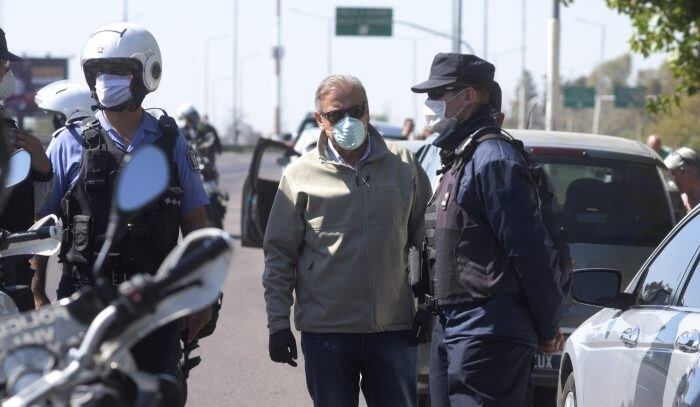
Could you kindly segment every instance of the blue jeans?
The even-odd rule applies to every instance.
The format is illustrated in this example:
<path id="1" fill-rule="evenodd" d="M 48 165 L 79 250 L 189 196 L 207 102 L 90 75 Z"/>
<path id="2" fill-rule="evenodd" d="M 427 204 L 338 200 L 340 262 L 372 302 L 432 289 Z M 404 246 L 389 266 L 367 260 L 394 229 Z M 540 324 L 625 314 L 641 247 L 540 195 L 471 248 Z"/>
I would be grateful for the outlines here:
<path id="1" fill-rule="evenodd" d="M 358 406 L 360 387 L 369 407 L 388 406 L 416 407 L 417 401 L 416 391 L 417 369 L 417 347 L 409 331 L 388 332 L 361 334 L 301 333 L 301 346 L 304 357 L 307 387 L 315 407 L 331 407 Z"/>

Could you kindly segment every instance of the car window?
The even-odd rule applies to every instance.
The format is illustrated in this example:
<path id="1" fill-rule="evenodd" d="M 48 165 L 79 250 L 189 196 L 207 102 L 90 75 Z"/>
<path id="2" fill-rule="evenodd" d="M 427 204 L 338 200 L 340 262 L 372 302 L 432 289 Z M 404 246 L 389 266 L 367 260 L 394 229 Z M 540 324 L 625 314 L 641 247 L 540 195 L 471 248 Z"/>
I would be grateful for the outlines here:
<path id="1" fill-rule="evenodd" d="M 663 179 L 654 165 L 611 159 L 600 159 L 583 156 L 534 156 L 535 160 L 543 166 L 554 194 L 553 204 L 555 213 L 565 232 L 565 236 L 570 243 L 585 243 L 655 247 L 672 228 L 673 221 L 669 207 Z"/>
<path id="2" fill-rule="evenodd" d="M 679 302 L 679 306 L 693 308 L 700 308 L 700 262 L 696 262 L 694 269 L 687 283 L 684 291 L 680 301 Z"/>
<path id="3" fill-rule="evenodd" d="M 681 278 L 695 255 L 700 244 L 698 237 L 700 233 L 700 217 L 696 216 L 690 222 L 685 224 L 657 255 L 650 264 L 638 290 L 639 294 L 638 305 L 668 305 Z"/>

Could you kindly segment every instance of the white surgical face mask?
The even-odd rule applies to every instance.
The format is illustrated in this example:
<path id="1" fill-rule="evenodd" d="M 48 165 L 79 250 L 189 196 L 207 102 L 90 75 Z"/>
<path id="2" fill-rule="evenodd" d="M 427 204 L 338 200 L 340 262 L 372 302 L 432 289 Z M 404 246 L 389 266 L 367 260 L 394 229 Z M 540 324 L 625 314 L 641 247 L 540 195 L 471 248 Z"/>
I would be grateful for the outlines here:
<path id="1" fill-rule="evenodd" d="M 102 74 L 96 77 L 95 89 L 98 100 L 102 105 L 108 108 L 118 106 L 132 98 L 133 94 L 130 88 L 132 77 L 131 75 L 125 76 L 106 74 Z"/>
<path id="2" fill-rule="evenodd" d="M 366 138 L 367 133 L 363 122 L 350 116 L 347 116 L 336 123 L 333 128 L 333 139 L 339 147 L 345 150 L 355 150 L 363 144 Z"/>
<path id="3" fill-rule="evenodd" d="M 16 85 L 16 80 L 12 70 L 8 70 L 4 75 L 0 81 L 0 100 L 3 100 L 13 95 L 15 91 Z"/>
<path id="4" fill-rule="evenodd" d="M 461 113 L 465 106 L 454 116 L 449 118 L 446 117 L 447 103 L 462 93 L 465 89 L 462 90 L 447 100 L 435 100 L 427 99 L 424 104 L 424 109 L 423 107 L 426 122 L 429 129 L 434 133 L 445 134 L 457 125 L 457 119 L 454 117 Z"/>

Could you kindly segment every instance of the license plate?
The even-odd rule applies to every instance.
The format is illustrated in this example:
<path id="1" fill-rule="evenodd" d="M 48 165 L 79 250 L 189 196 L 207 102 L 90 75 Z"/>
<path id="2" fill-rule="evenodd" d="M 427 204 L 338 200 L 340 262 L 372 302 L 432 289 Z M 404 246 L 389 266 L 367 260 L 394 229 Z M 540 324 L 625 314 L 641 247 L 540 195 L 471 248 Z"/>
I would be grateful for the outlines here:
<path id="1" fill-rule="evenodd" d="M 558 371 L 560 366 L 561 360 L 561 353 L 551 354 L 546 354 L 542 352 L 536 352 L 534 356 L 534 366 L 536 370 L 549 370 Z"/>

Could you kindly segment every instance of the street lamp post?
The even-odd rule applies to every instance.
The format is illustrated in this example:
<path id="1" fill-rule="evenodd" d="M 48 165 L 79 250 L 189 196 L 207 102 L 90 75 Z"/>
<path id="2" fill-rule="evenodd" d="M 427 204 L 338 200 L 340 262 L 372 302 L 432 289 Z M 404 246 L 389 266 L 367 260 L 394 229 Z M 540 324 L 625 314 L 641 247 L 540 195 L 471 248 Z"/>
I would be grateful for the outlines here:
<path id="1" fill-rule="evenodd" d="M 599 133 L 599 129 L 601 110 L 603 87 L 605 56 L 606 25 L 602 23 L 592 21 L 580 18 L 577 18 L 576 21 L 591 26 L 597 27 L 601 29 L 600 55 L 599 72 L 596 84 L 597 89 L 595 101 L 593 125 L 592 131 L 595 135 Z"/>
<path id="2" fill-rule="evenodd" d="M 203 91 L 204 105 L 204 109 L 203 113 L 209 113 L 209 49 L 210 43 L 213 41 L 222 39 L 228 37 L 228 33 L 206 38 L 204 41 L 204 56 L 203 60 L 204 65 L 203 69 L 204 83 Z"/>
<path id="3" fill-rule="evenodd" d="M 332 46 L 334 34 L 334 18 L 321 15 L 296 8 L 289 8 L 289 10 L 295 13 L 308 17 L 319 20 L 325 21 L 327 25 L 327 74 L 330 75 L 332 74 Z"/>

